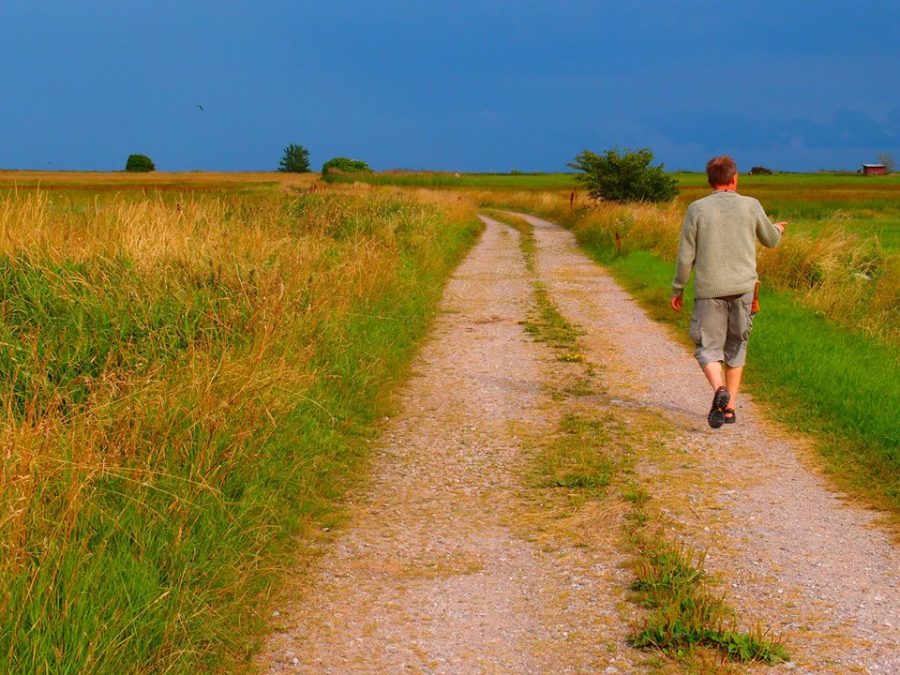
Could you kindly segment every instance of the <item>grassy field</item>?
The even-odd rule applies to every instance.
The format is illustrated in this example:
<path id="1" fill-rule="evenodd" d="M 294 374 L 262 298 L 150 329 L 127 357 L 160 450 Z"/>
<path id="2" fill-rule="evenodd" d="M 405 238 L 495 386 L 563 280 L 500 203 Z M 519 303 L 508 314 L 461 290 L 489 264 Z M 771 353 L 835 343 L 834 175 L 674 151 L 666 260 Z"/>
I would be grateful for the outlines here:
<path id="1" fill-rule="evenodd" d="M 674 320 L 665 309 L 683 203 L 706 189 L 689 175 L 679 201 L 669 206 L 590 206 L 580 191 L 571 210 L 572 175 L 426 175 L 399 186 L 335 185 L 323 190 L 318 174 L 125 174 L 0 172 L 0 379 L 3 407 L 0 439 L 0 672 L 186 672 L 227 667 L 246 658 L 262 625 L 266 594 L 304 529 L 330 523 L 344 488 L 366 461 L 366 445 L 429 322 L 448 273 L 475 239 L 475 204 L 511 207 L 538 213 L 571 227 L 584 247 L 605 264 L 661 319 Z M 844 485 L 900 512 L 897 408 L 900 331 L 900 269 L 895 248 L 900 180 L 825 176 L 779 176 L 744 179 L 741 188 L 793 223 L 783 247 L 760 258 L 766 293 L 746 379 L 787 425 L 814 433 L 827 464 Z"/>
<path id="2" fill-rule="evenodd" d="M 429 322 L 447 276 L 479 229 L 471 207 L 447 195 L 408 196 L 347 189 L 328 193 L 303 191 L 310 177 L 227 177 L 202 175 L 135 177 L 75 174 L 41 178 L 41 190 L 4 175 L 7 192 L 0 196 L 0 383 L 3 391 L 0 475 L 0 672 L 191 672 L 230 668 L 249 654 L 264 623 L 266 593 L 295 548 L 297 533 L 332 522 L 336 501 L 366 458 L 366 445 Z"/>

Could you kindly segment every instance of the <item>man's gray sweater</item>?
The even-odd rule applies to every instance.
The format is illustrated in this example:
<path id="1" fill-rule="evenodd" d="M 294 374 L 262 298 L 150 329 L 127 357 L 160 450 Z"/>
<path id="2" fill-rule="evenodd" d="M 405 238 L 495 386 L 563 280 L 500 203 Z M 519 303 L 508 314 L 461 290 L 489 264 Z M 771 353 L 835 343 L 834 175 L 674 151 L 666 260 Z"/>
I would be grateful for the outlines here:
<path id="1" fill-rule="evenodd" d="M 782 233 L 768 218 L 758 200 L 729 191 L 717 191 L 704 198 L 693 202 L 687 209 L 681 232 L 675 278 L 672 287 L 674 296 L 681 296 L 693 268 L 695 272 L 695 298 L 714 298 L 742 294 L 752 291 L 757 280 L 756 265 L 756 239 L 769 248 L 778 245 Z"/>

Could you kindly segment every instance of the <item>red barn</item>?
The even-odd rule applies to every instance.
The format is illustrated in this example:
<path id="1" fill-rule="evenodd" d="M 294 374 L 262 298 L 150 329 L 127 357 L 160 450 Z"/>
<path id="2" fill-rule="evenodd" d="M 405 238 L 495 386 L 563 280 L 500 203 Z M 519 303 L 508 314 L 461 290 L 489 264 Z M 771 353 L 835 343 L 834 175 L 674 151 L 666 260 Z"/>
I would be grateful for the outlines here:
<path id="1" fill-rule="evenodd" d="M 887 173 L 887 169 L 886 165 L 882 164 L 862 164 L 862 173 L 865 175 L 884 175 Z"/>

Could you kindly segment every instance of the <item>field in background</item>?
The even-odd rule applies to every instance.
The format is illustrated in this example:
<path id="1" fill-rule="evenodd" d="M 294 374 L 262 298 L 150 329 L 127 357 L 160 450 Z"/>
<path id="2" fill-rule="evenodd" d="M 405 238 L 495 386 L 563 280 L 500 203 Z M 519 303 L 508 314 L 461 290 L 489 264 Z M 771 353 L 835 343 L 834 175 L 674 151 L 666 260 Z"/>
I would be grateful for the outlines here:
<path id="1" fill-rule="evenodd" d="M 176 190 L 193 191 L 242 190 L 277 185 L 292 187 L 306 186 L 319 179 L 319 174 L 301 174 L 274 172 L 223 173 L 209 172 L 149 172 L 145 173 L 113 172 L 57 172 L 0 170 L 0 191 L 18 188 L 23 189 L 40 189 L 50 192 L 69 189 L 81 191 L 84 196 L 111 191 L 154 190 L 167 191 Z"/>
<path id="2" fill-rule="evenodd" d="M 479 229 L 472 207 L 450 195 L 375 193 L 371 190 L 308 191 L 314 176 L 144 175 L 67 174 L 3 176 L 0 197 L 0 609 L 0 672 L 193 672 L 222 668 L 246 657 L 265 622 L 265 596 L 304 528 L 331 523 L 336 502 L 366 457 L 366 445 L 431 318 L 446 278 Z"/>
<path id="3" fill-rule="evenodd" d="M 573 173 L 522 173 L 512 174 L 397 171 L 387 171 L 364 174 L 332 174 L 328 176 L 328 182 L 345 184 L 362 183 L 373 185 L 381 185 L 409 187 L 448 188 L 454 189 L 467 188 L 535 190 L 572 189 L 578 184 Z"/>
<path id="4" fill-rule="evenodd" d="M 781 174 L 770 176 L 740 175 L 738 192 L 758 198 L 774 220 L 787 220 L 800 231 L 818 234 L 833 228 L 855 234 L 877 236 L 881 245 L 893 251 L 900 251 L 900 174 L 885 176 L 866 176 L 850 174 Z M 686 204 L 707 194 L 709 190 L 703 174 L 676 174 L 680 188 L 679 203 Z"/>
<path id="5" fill-rule="evenodd" d="M 900 250 L 900 174 L 867 177 L 862 175 L 819 173 L 815 174 L 780 174 L 769 176 L 740 175 L 739 191 L 759 199 L 774 220 L 789 220 L 793 229 L 812 234 L 827 233 L 834 229 L 865 237 L 876 236 L 880 246 L 892 251 Z M 573 173 L 521 174 L 458 174 L 442 172 L 412 172 L 393 171 L 368 174 L 342 174 L 333 178 L 336 183 L 450 189 L 544 192 L 557 192 L 568 200 L 572 190 L 577 190 L 579 203 L 583 206 L 584 192 Z M 704 173 L 674 173 L 680 192 L 677 203 L 683 206 L 709 192 Z"/>

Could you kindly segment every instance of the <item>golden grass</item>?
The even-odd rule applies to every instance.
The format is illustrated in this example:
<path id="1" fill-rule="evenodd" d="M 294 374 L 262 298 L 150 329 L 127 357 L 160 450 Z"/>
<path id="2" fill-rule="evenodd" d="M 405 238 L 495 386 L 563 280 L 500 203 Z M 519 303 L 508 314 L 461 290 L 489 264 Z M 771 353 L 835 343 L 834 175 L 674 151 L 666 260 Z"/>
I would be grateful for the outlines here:
<path id="1" fill-rule="evenodd" d="M 432 288 L 448 266 L 448 244 L 440 251 L 441 229 L 461 233 L 475 220 L 471 204 L 444 195 L 352 188 L 309 190 L 311 177 L 280 174 L 228 175 L 51 175 L 57 183 L 82 190 L 75 205 L 42 188 L 0 193 L 0 280 L 6 290 L 0 304 L 4 335 L 0 337 L 3 411 L 0 415 L 0 612 L 10 620 L 0 651 L 0 667 L 26 667 L 34 657 L 94 670 L 101 663 L 133 663 L 161 669 L 221 651 L 227 616 L 209 610 L 251 594 L 263 551 L 291 514 L 269 513 L 279 499 L 297 501 L 313 512 L 342 489 L 327 482 L 352 460 L 322 452 L 285 428 L 310 424 L 292 413 L 300 405 L 325 416 L 318 443 L 357 424 L 349 411 L 360 392 L 337 393 L 337 388 L 395 376 L 379 372 L 394 346 L 385 328 L 378 347 L 360 347 L 359 340 L 372 339 L 353 310 L 378 304 L 389 291 L 397 302 L 426 303 L 417 286 Z M 165 557 L 159 592 L 152 596 L 155 571 L 124 593 L 143 558 Z M 95 596 L 96 611 L 66 632 L 83 594 Z M 294 495 L 262 498 L 275 480 L 293 485 Z M 278 452 L 297 454 L 293 463 L 272 455 L 269 439 L 278 437 Z M 252 526 L 235 532 L 238 504 Z M 248 194 L 245 188 L 256 180 L 277 186 Z M 148 188 L 160 185 L 177 186 L 178 198 Z M 379 360 L 367 365 L 365 348 L 378 349 Z M 160 636 L 151 647 L 142 642 L 150 634 Z M 121 188 L 149 190 L 136 197 Z M 21 178 L 6 171 L 0 181 Z M 232 541 L 221 552 L 218 538 Z M 123 567 L 108 569 L 107 557 Z M 46 177 L 33 173 L 34 186 Z"/>

